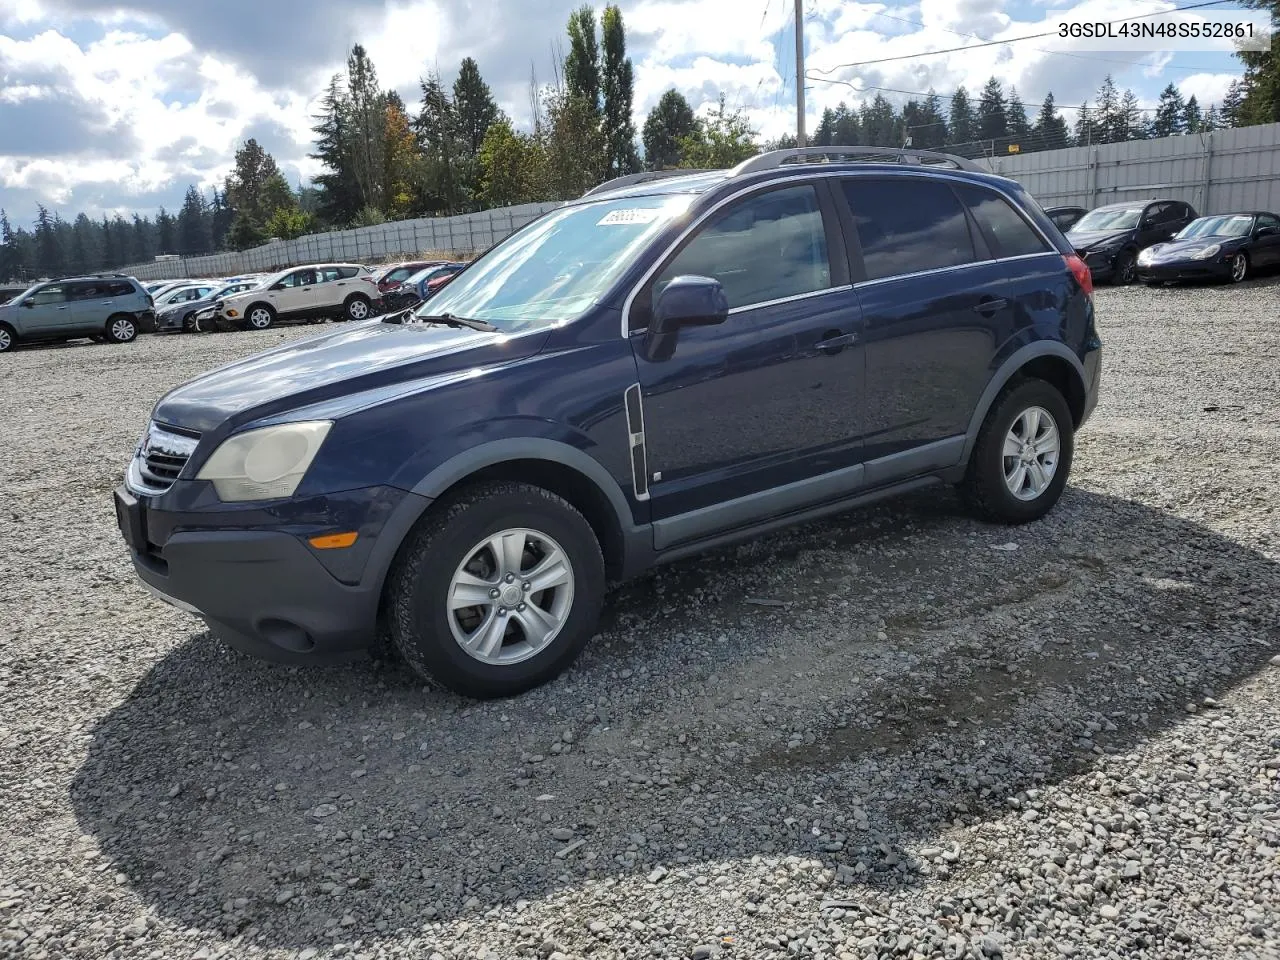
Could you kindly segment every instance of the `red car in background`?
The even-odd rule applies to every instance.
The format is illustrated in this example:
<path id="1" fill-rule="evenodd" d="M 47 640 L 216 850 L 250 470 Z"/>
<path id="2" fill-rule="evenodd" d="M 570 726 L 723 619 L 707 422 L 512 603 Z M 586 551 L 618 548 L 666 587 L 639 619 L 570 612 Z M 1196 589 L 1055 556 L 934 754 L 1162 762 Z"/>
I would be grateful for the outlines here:
<path id="1" fill-rule="evenodd" d="M 374 274 L 374 278 L 378 286 L 380 293 L 385 295 L 396 288 L 411 276 L 425 268 L 448 262 L 441 260 L 430 260 L 426 261 L 407 261 L 386 265 L 378 269 Z"/>

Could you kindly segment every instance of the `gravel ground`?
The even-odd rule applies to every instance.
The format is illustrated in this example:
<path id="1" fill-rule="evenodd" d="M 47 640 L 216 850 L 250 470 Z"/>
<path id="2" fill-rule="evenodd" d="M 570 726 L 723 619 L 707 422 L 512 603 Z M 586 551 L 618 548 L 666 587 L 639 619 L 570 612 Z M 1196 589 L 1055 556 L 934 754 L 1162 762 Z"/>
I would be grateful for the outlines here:
<path id="1" fill-rule="evenodd" d="M 661 569 L 615 592 L 601 634 L 575 669 L 553 685 L 512 701 L 478 705 L 426 690 L 394 664 L 291 670 L 235 655 L 134 583 L 108 499 L 157 395 L 203 369 L 313 330 L 146 339 L 133 345 L 26 349 L 4 358 L 0 746 L 0 955 L 59 958 L 580 957 L 1280 957 L 1280 482 L 1273 467 L 1280 444 L 1280 280 L 1234 288 L 1102 290 L 1097 298 L 1108 352 L 1102 404 L 1079 442 L 1074 480 L 1058 510 L 1038 525 L 1010 530 L 971 522 L 948 493 L 935 492 Z"/>

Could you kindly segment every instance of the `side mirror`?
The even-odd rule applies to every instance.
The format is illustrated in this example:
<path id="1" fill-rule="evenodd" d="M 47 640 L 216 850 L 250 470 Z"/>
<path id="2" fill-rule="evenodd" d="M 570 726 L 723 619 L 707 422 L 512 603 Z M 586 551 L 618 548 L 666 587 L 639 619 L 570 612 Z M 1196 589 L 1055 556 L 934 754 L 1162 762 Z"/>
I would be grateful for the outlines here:
<path id="1" fill-rule="evenodd" d="M 653 308 L 653 332 L 657 334 L 670 334 L 685 326 L 702 326 L 723 323 L 728 317 L 727 299 L 719 280 L 700 276 L 678 276 L 671 281 L 657 298 Z"/>
<path id="2" fill-rule="evenodd" d="M 22 305 L 24 308 L 33 309 L 36 304 L 33 299 L 28 299 L 23 301 Z"/>
<path id="3" fill-rule="evenodd" d="M 656 299 L 653 308 L 653 316 L 645 339 L 644 357 L 651 362 L 663 362 L 673 357 L 680 329 L 689 326 L 704 326 L 723 323 L 728 315 L 727 298 L 719 281 L 709 277 L 684 275 L 674 278 Z"/>

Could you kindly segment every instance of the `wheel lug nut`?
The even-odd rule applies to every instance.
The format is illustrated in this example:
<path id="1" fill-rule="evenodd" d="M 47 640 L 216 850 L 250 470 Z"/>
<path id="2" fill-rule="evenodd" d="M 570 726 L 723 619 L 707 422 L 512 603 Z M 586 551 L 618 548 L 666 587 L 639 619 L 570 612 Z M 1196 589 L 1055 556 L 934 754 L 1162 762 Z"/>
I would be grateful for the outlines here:
<path id="1" fill-rule="evenodd" d="M 499 596 L 499 592 L 495 587 L 489 591 L 489 596 L 492 598 L 496 598 Z"/>
<path id="2" fill-rule="evenodd" d="M 531 587 L 531 582 L 524 582 L 522 585 L 522 589 L 526 592 L 530 591 Z"/>
<path id="3" fill-rule="evenodd" d="M 517 606 L 518 612 L 524 612 L 526 609 L 526 604 L 522 603 Z"/>
<path id="4" fill-rule="evenodd" d="M 509 583 L 514 581 L 515 578 L 514 575 L 509 573 L 506 577 L 506 581 Z"/>
<path id="5" fill-rule="evenodd" d="M 498 616 L 505 616 L 508 612 L 505 607 L 500 607 L 498 610 Z"/>

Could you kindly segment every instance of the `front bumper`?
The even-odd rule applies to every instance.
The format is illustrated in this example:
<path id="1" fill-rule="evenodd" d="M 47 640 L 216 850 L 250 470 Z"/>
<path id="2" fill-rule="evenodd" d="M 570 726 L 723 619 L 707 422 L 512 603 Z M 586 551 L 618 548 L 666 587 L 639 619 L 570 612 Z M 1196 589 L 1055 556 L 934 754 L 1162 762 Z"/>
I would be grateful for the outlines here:
<path id="1" fill-rule="evenodd" d="M 174 314 L 161 314 L 156 316 L 155 325 L 155 332 L 166 332 L 179 331 L 183 330 L 183 320 L 184 314 L 180 313 Z"/>
<path id="2" fill-rule="evenodd" d="M 1083 255 L 1084 263 L 1089 267 L 1092 279 L 1096 281 L 1103 281 L 1111 279 L 1115 272 L 1115 263 L 1119 250 L 1106 252 L 1088 252 Z"/>
<path id="3" fill-rule="evenodd" d="M 1219 279 L 1228 279 L 1231 275 L 1230 261 L 1216 258 L 1208 260 L 1183 260 L 1164 263 L 1159 262 L 1137 266 L 1138 278 L 1143 282 Z"/>
<path id="4" fill-rule="evenodd" d="M 135 572 L 149 590 L 171 604 L 201 617 L 213 632 L 230 645 L 253 655 L 280 662 L 327 662 L 361 656 L 374 640 L 382 587 L 397 548 L 431 501 L 394 488 L 378 487 L 299 502 L 282 500 L 266 506 L 220 505 L 207 482 L 181 481 L 158 497 L 138 497 L 122 485 L 115 493 L 117 520 L 129 546 Z M 343 550 L 315 550 L 306 539 L 319 533 L 358 529 L 357 544 Z"/>

